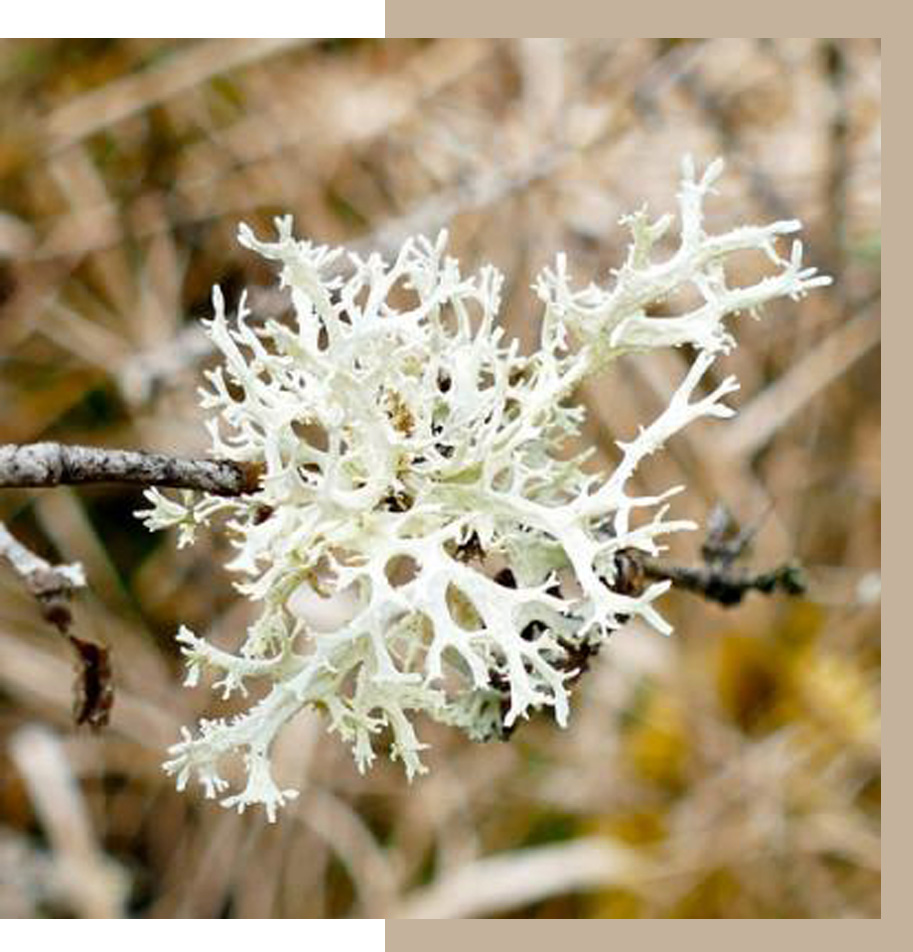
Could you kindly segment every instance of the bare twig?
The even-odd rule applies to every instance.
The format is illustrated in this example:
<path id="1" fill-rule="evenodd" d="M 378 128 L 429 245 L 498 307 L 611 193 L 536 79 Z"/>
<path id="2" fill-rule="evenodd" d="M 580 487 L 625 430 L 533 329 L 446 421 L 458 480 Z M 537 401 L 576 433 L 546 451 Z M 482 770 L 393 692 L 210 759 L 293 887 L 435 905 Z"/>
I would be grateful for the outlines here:
<path id="1" fill-rule="evenodd" d="M 666 565 L 656 560 L 642 557 L 639 564 L 644 575 L 648 579 L 672 581 L 674 588 L 686 590 L 727 607 L 739 604 L 751 590 L 771 595 L 778 590 L 790 595 L 801 595 L 805 590 L 801 569 L 797 563 L 790 562 L 766 572 L 756 573 L 730 566 L 704 565 L 689 567 Z"/>
<path id="2" fill-rule="evenodd" d="M 192 489 L 227 496 L 241 495 L 256 488 L 261 470 L 256 464 L 245 465 L 223 460 L 184 459 L 137 451 L 114 450 L 45 442 L 21 445 L 11 444 L 0 446 L 0 488 L 45 487 L 93 483 L 117 483 Z M 113 700 L 109 654 L 107 647 L 71 633 L 72 617 L 69 603 L 74 589 L 87 584 L 80 564 L 52 565 L 32 552 L 16 539 L 0 523 L 0 553 L 11 566 L 40 604 L 43 616 L 67 638 L 77 655 L 80 673 L 76 691 L 74 715 L 77 724 L 85 723 L 97 729 L 107 723 Z"/>
<path id="3" fill-rule="evenodd" d="M 0 446 L 0 488 L 44 487 L 96 483 L 121 483 L 191 489 L 227 496 L 241 495 L 256 489 L 260 467 L 223 460 L 187 459 L 140 451 L 117 450 L 44 442 L 24 445 L 8 444 Z"/>
<path id="4" fill-rule="evenodd" d="M 769 595 L 779 591 L 792 596 L 803 595 L 806 589 L 801 566 L 794 560 L 759 574 L 736 564 L 746 555 L 760 522 L 740 529 L 725 506 L 717 505 L 709 515 L 707 536 L 701 548 L 702 564 L 695 566 L 681 566 L 669 565 L 636 551 L 626 550 L 615 558 L 620 579 L 616 581 L 625 589 L 640 590 L 646 580 L 672 581 L 673 587 L 692 592 L 727 608 L 740 604 L 749 592 L 754 591 Z"/>
<path id="5" fill-rule="evenodd" d="M 72 622 L 69 604 L 73 591 L 86 585 L 85 575 L 81 563 L 74 563 L 53 565 L 32 552 L 9 532 L 4 524 L 0 522 L 0 557 L 6 560 L 22 581 L 29 592 L 38 600 L 44 617 L 62 632 L 66 632 Z"/>
<path id="6" fill-rule="evenodd" d="M 79 664 L 79 675 L 76 686 L 74 702 L 74 718 L 77 724 L 87 724 L 94 728 L 100 728 L 108 722 L 113 699 L 108 648 L 96 642 L 76 636 L 70 630 L 73 622 L 70 602 L 74 590 L 86 586 L 83 569 L 79 563 L 53 565 L 34 553 L 11 535 L 4 525 L 0 522 L 0 554 L 22 580 L 27 590 L 37 599 L 43 617 L 57 628 L 73 647 Z"/>

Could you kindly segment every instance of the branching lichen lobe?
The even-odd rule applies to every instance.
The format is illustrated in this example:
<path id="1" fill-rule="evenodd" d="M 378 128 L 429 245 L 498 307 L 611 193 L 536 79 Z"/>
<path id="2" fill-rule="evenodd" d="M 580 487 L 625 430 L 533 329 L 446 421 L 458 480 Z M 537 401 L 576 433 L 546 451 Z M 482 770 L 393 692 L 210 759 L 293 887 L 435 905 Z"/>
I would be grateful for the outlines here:
<path id="1" fill-rule="evenodd" d="M 566 725 L 573 683 L 612 633 L 633 616 L 669 632 L 654 603 L 670 585 L 642 569 L 662 551 L 660 539 L 694 524 L 667 518 L 667 500 L 680 486 L 652 498 L 632 494 L 632 479 L 643 460 L 694 419 L 732 415 L 722 400 L 738 387 L 731 377 L 703 396 L 700 391 L 708 367 L 734 344 L 723 319 L 781 296 L 797 297 L 829 281 L 803 266 L 798 241 L 786 260 L 776 252 L 776 239 L 799 228 L 793 221 L 711 235 L 704 229 L 703 204 L 722 168 L 715 162 L 700 178 L 686 161 L 679 199 L 680 238 L 671 255 L 656 261 L 656 248 L 671 224 L 669 216 L 652 223 L 642 211 L 624 220 L 632 232 L 631 252 L 609 286 L 573 290 L 563 255 L 534 284 L 544 307 L 537 351 L 523 356 L 498 325 L 502 277 L 490 266 L 467 278 L 446 251 L 446 238 L 408 240 L 392 263 L 343 253 L 294 239 L 290 218 L 278 220 L 278 241 L 263 242 L 242 226 L 240 242 L 278 265 L 295 313 L 295 324 L 249 323 L 245 299 L 231 321 L 218 288 L 208 332 L 225 361 L 209 373 L 202 405 L 215 413 L 209 424 L 214 455 L 259 472 L 255 491 L 233 500 L 208 493 L 176 500 L 152 489 L 144 516 L 150 528 L 179 527 L 183 545 L 219 511 L 227 515 L 238 553 L 228 567 L 239 575 L 238 589 L 262 607 L 236 654 L 218 649 L 184 628 L 179 635 L 194 683 L 205 669 L 226 697 L 253 679 L 272 685 L 266 696 L 234 720 L 205 721 L 174 748 L 167 767 L 182 786 L 195 774 L 212 797 L 228 789 L 218 770 L 223 756 L 240 753 L 247 764 L 247 787 L 221 801 L 229 807 L 263 803 L 270 817 L 295 792 L 278 788 L 269 771 L 269 749 L 280 727 L 306 705 L 321 709 L 364 770 L 375 758 L 374 741 L 385 728 L 409 776 L 424 770 L 414 723 L 417 713 L 456 727 L 479 740 L 505 735 L 534 711 L 549 711 Z M 618 465 L 604 477 L 583 469 L 586 452 L 569 457 L 585 413 L 571 401 L 578 384 L 625 354 L 688 344 L 697 355 L 666 409 L 620 449 Z M 731 254 L 753 248 L 766 254 L 776 272 L 748 288 L 729 287 L 724 263 Z M 651 308 L 685 286 L 697 288 L 703 304 L 673 317 L 649 317 Z M 337 618 L 330 630 L 318 629 L 314 601 Z M 407 297 L 415 303 L 404 309 L 389 303 Z"/>

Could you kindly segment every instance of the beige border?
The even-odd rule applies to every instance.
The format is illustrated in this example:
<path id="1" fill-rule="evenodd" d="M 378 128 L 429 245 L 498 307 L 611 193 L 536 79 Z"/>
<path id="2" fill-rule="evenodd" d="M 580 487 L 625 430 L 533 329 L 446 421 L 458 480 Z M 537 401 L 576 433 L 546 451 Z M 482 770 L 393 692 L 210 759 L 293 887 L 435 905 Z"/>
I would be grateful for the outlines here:
<path id="1" fill-rule="evenodd" d="M 824 25 L 843 36 L 851 35 L 854 26 L 861 37 L 882 31 L 878 19 L 871 16 L 871 5 L 840 8 L 835 4 L 812 3 L 801 4 L 770 0 L 762 4 L 726 4 L 696 0 L 686 3 L 669 4 L 667 16 L 661 18 L 659 5 L 637 5 L 608 0 L 494 0 L 385 0 L 385 38 L 462 37 L 482 32 L 509 37 L 522 27 L 524 34 L 541 35 L 560 33 L 565 36 L 592 36 L 611 28 L 615 30 L 625 26 L 658 27 L 660 23 L 673 33 L 677 27 L 694 29 L 703 14 L 713 15 L 712 22 L 733 32 L 737 26 L 755 26 L 754 32 L 765 32 L 780 22 L 793 33 L 807 26 L 807 33 L 819 31 Z M 851 8 L 854 15 L 844 16 Z"/>
<path id="2" fill-rule="evenodd" d="M 521 24 L 525 33 L 563 32 L 594 36 L 609 24 L 615 29 L 629 19 L 625 7 L 600 0 L 565 0 L 553 6 L 525 0 L 462 0 L 458 3 L 433 3 L 428 0 L 386 0 L 386 37 L 466 35 L 474 30 L 489 33 L 515 31 Z M 479 926 L 451 919 L 443 925 L 419 921 L 389 920 L 386 930 L 388 952 L 466 951 L 468 944 L 490 948 L 578 950 L 609 947 L 613 942 L 643 936 L 636 926 L 620 920 L 605 928 L 596 921 L 574 920 L 572 925 L 555 926 L 543 919 L 528 927 L 525 920 L 488 920 Z M 886 861 L 897 868 L 895 877 L 886 877 L 888 888 L 883 890 L 884 904 L 900 926 L 905 904 L 909 906 L 904 881 L 909 866 L 910 810 L 900 808 L 912 802 L 910 791 L 913 769 L 899 751 L 906 791 L 898 789 L 897 766 L 892 769 L 892 798 L 898 807 L 884 812 L 891 826 Z M 882 387 L 887 416 L 897 425 L 907 412 L 900 361 L 913 350 L 913 340 L 900 341 L 900 334 L 913 339 L 913 322 L 902 321 L 899 313 L 894 316 L 891 336 L 898 344 L 887 350 L 888 361 Z M 855 17 L 843 17 L 830 5 L 789 5 L 791 32 L 800 30 L 803 17 L 820 28 L 827 9 L 827 26 L 848 35 L 854 25 L 863 36 L 886 31 L 882 18 L 873 15 L 870 4 L 854 8 Z M 909 485 L 913 442 L 902 438 L 885 447 L 885 471 L 894 485 Z M 859 936 L 867 934 L 849 925 L 807 931 L 804 927 L 789 927 L 788 936 L 800 942 L 807 936 L 826 940 L 830 948 L 842 944 L 858 946 Z M 890 554 L 884 575 L 897 575 L 910 555 L 896 520 L 890 520 L 885 545 Z M 723 926 L 723 940 L 737 940 L 740 952 L 748 946 L 768 950 L 771 936 L 784 934 Z M 913 696 L 895 684 L 893 707 L 906 706 L 906 712 L 894 712 L 890 721 L 898 726 L 888 740 L 899 747 L 904 723 L 913 723 Z M 912 666 L 904 663 L 911 651 L 909 638 L 895 637 L 890 645 L 891 663 L 883 668 L 898 681 Z M 685 931 L 684 941 L 700 952 L 713 947 L 707 938 L 720 939 L 720 931 L 705 935 L 702 927 L 689 926 Z M 683 941 L 683 931 L 678 925 L 662 926 L 658 938 L 678 947 Z M 689 26 L 704 5 L 687 4 Z M 752 9 L 740 6 L 739 15 L 750 23 Z M 888 599 L 887 611 L 900 615 L 897 604 Z M 775 24 L 769 16 L 757 26 L 769 28 Z M 890 629 L 901 635 L 901 617 Z M 772 10 L 769 3 L 762 8 L 766 14 Z"/>
<path id="3" fill-rule="evenodd" d="M 629 942 L 637 952 L 671 949 L 698 952 L 737 948 L 739 952 L 770 952 L 772 942 L 779 942 L 784 950 L 803 949 L 807 943 L 826 941 L 828 950 L 859 950 L 859 944 L 868 933 L 864 925 L 779 927 L 768 933 L 768 927 L 747 927 L 735 925 L 706 927 L 694 925 L 682 927 L 671 920 L 646 932 L 638 925 L 625 920 L 614 920 L 605 927 L 597 920 L 560 920 L 562 925 L 553 924 L 554 920 L 449 920 L 442 925 L 419 921 L 387 921 L 385 952 L 466 952 L 467 948 L 480 952 L 554 952 L 559 949 L 577 952 L 611 952 L 619 944 Z M 878 947 L 888 949 L 906 947 L 898 942 Z"/>

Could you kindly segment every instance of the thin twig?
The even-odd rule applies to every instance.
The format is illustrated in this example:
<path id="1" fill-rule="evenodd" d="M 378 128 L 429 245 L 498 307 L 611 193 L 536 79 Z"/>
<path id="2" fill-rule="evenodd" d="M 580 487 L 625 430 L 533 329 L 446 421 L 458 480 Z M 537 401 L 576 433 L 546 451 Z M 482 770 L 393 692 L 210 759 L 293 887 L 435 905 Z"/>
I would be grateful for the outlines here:
<path id="1" fill-rule="evenodd" d="M 253 491 L 257 486 L 261 468 L 255 464 L 245 465 L 223 460 L 184 459 L 137 451 L 115 450 L 45 442 L 24 445 L 8 444 L 0 446 L 0 488 L 36 488 L 93 483 L 120 483 L 190 489 L 233 497 Z M 44 618 L 52 623 L 68 641 L 77 655 L 79 670 L 74 709 L 76 723 L 98 728 L 107 724 L 113 700 L 109 651 L 105 646 L 73 634 L 70 601 L 74 589 L 86 585 L 82 567 L 78 563 L 53 565 L 33 553 L 21 543 L 0 522 L 0 554 L 12 567 L 38 601 Z"/>
<path id="2" fill-rule="evenodd" d="M 75 589 L 85 587 L 86 582 L 82 566 L 78 563 L 53 565 L 30 550 L 20 542 L 0 522 L 0 557 L 7 561 L 39 604 L 42 614 L 69 642 L 77 656 L 79 671 L 74 700 L 74 719 L 77 724 L 87 724 L 95 729 L 107 725 L 113 700 L 109 654 L 107 647 L 96 642 L 75 635 L 70 631 L 73 620 L 70 602 Z"/>
<path id="3" fill-rule="evenodd" d="M 751 590 L 770 595 L 779 590 L 788 595 L 801 595 L 806 591 L 800 566 L 791 561 L 766 572 L 754 573 L 740 568 L 702 565 L 692 567 L 667 565 L 656 560 L 644 557 L 640 561 L 640 566 L 646 578 L 656 580 L 670 580 L 675 588 L 686 590 L 727 607 L 739 604 Z"/>
<path id="4" fill-rule="evenodd" d="M 53 565 L 30 550 L 10 533 L 4 524 L 0 521 L 0 557 L 6 560 L 22 581 L 29 592 L 39 601 L 43 616 L 63 633 L 69 628 L 72 618 L 68 603 L 75 589 L 85 587 L 86 581 L 81 563 L 59 564 Z"/>
<path id="5" fill-rule="evenodd" d="M 750 591 L 770 595 L 778 591 L 791 596 L 803 595 L 806 590 L 803 572 L 798 562 L 791 561 L 764 572 L 753 572 L 738 564 L 747 554 L 761 521 L 743 528 L 739 527 L 725 506 L 717 504 L 708 517 L 707 535 L 701 547 L 702 564 L 695 566 L 669 565 L 636 551 L 626 550 L 615 557 L 619 577 L 616 584 L 635 591 L 642 589 L 646 580 L 672 581 L 673 587 L 691 592 L 725 607 L 739 605 Z"/>
<path id="6" fill-rule="evenodd" d="M 117 483 L 191 489 L 227 496 L 241 495 L 256 488 L 261 470 L 256 464 L 245 465 L 223 460 L 184 459 L 137 451 L 115 450 L 46 442 L 22 445 L 10 444 L 0 446 L 0 488 L 36 488 L 93 483 Z M 32 552 L 16 539 L 0 523 L 0 553 L 20 577 L 28 590 L 38 600 L 42 613 L 68 640 L 77 656 L 80 671 L 76 689 L 74 716 L 76 723 L 98 728 L 107 723 L 114 698 L 108 647 L 72 634 L 72 614 L 69 603 L 74 589 L 87 584 L 80 564 L 52 565 Z"/>
<path id="7" fill-rule="evenodd" d="M 119 450 L 43 442 L 23 445 L 9 444 L 0 446 L 0 488 L 46 487 L 96 483 L 120 483 L 190 489 L 226 496 L 242 495 L 256 488 L 260 472 L 260 467 L 223 460 L 188 459 L 140 451 Z"/>

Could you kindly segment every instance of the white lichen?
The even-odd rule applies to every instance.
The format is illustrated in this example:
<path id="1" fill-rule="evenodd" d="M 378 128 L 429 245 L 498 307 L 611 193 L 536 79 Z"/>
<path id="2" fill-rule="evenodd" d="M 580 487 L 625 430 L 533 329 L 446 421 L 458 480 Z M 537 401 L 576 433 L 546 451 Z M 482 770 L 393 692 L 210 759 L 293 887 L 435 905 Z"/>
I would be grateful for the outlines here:
<path id="1" fill-rule="evenodd" d="M 224 358 L 203 394 L 215 456 L 263 466 L 260 490 L 239 498 L 147 495 L 153 507 L 142 513 L 149 528 L 179 526 L 183 544 L 218 511 L 228 513 L 238 590 L 262 607 L 236 654 L 222 651 L 182 628 L 179 638 L 188 663 L 188 684 L 210 671 L 222 696 L 245 695 L 247 681 L 267 681 L 267 694 L 234 719 L 206 721 L 174 747 L 166 767 L 182 786 L 195 774 L 211 797 L 228 789 L 218 770 L 223 757 L 240 754 L 247 769 L 247 787 L 222 801 L 227 807 L 263 803 L 270 818 L 295 791 L 279 790 L 270 772 L 269 751 L 278 730 L 306 706 L 320 709 L 363 770 L 373 762 L 380 732 L 410 777 L 425 770 L 414 722 L 419 713 L 483 740 L 499 735 L 532 712 L 550 709 L 559 724 L 567 724 L 574 657 L 603 643 L 627 618 L 638 617 L 668 633 L 655 604 L 669 583 L 657 583 L 634 595 L 616 590 L 617 555 L 632 549 L 656 555 L 661 537 L 694 524 L 668 518 L 665 500 L 682 487 L 651 497 L 630 495 L 631 479 L 642 460 L 694 419 L 732 415 L 722 400 L 738 387 L 731 376 L 702 396 L 700 383 L 713 360 L 734 345 L 723 319 L 785 295 L 794 298 L 831 280 L 802 265 L 798 241 L 787 259 L 778 256 L 775 240 L 800 228 L 794 220 L 711 235 L 704 230 L 703 203 L 723 167 L 717 160 L 699 179 L 686 159 L 679 197 L 680 241 L 670 258 L 654 261 L 654 247 L 673 222 L 669 215 L 651 224 L 643 210 L 623 220 L 634 236 L 625 262 L 607 287 L 572 288 L 564 255 L 533 286 L 544 306 L 537 352 L 523 356 L 498 325 L 502 276 L 490 266 L 467 278 L 446 251 L 447 236 L 406 241 L 393 263 L 295 240 L 290 217 L 277 220 L 278 241 L 262 241 L 241 225 L 239 242 L 280 267 L 281 285 L 290 291 L 294 321 L 251 321 L 244 297 L 231 320 L 218 287 L 208 332 Z M 568 446 L 579 434 L 584 412 L 573 400 L 576 385 L 622 354 L 681 344 L 693 347 L 694 361 L 665 410 L 627 443 L 613 472 L 601 477 L 583 469 L 585 452 L 569 459 Z M 763 251 L 777 272 L 748 287 L 728 287 L 724 267 L 727 257 L 744 250 Z M 337 627 L 321 631 L 301 608 L 308 597 L 346 608 Z M 678 291 L 693 286 L 704 303 L 675 317 L 650 315 Z"/>

